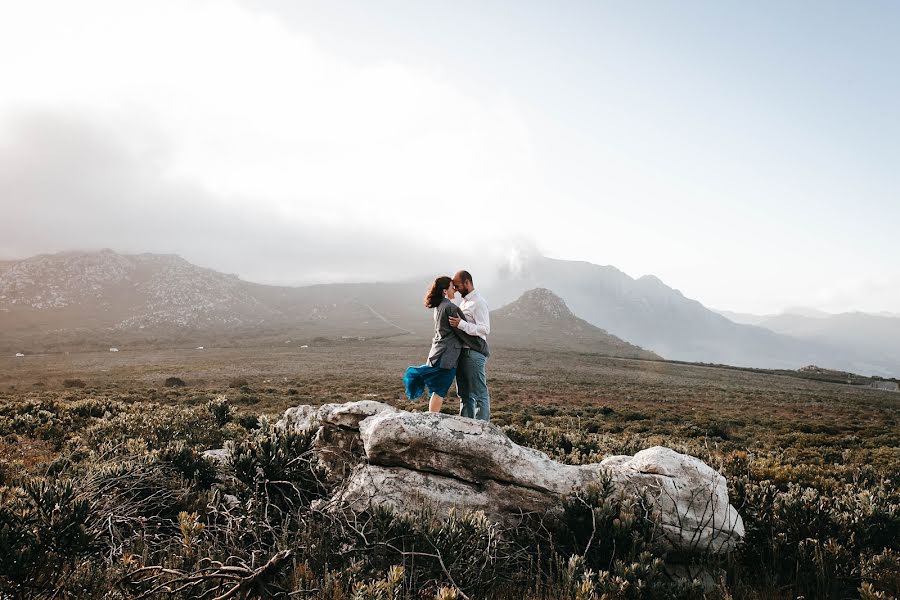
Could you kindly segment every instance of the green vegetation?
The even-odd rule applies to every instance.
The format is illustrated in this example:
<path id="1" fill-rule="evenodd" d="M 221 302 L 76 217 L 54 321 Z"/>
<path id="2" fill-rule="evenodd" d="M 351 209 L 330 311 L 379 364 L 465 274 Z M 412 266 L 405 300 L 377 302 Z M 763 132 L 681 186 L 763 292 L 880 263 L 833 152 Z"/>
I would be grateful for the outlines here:
<path id="1" fill-rule="evenodd" d="M 243 370 L 239 387 L 228 387 L 234 376 L 190 375 L 191 387 L 165 388 L 166 373 L 157 374 L 158 387 L 147 386 L 145 374 L 98 382 L 98 374 L 79 370 L 37 387 L 23 375 L 16 388 L 0 392 L 0 598 L 273 598 L 350 599 L 384 598 L 649 599 L 890 598 L 900 596 L 900 434 L 896 395 L 792 378 L 692 366 L 621 361 L 581 355 L 560 355 L 536 362 L 530 353 L 500 355 L 491 367 L 495 420 L 516 442 L 546 451 L 556 459 L 576 465 L 661 444 L 701 458 L 727 475 L 732 501 L 744 518 L 748 536 L 738 551 L 725 558 L 697 557 L 675 569 L 673 558 L 651 543 L 650 523 L 640 501 L 613 497 L 603 482 L 566 501 L 560 513 L 527 516 L 517 527 L 501 527 L 476 514 L 398 516 L 381 511 L 352 518 L 320 502 L 332 491 L 313 460 L 310 435 L 281 435 L 270 425 L 282 409 L 299 403 L 356 400 L 369 393 L 407 410 L 425 408 L 398 398 L 397 369 L 366 364 L 361 355 L 348 357 L 358 368 L 338 377 L 328 360 L 296 371 L 255 376 Z M 203 456 L 204 449 L 227 447 L 228 461 L 219 464 Z M 76 374 L 86 387 L 64 386 Z"/>

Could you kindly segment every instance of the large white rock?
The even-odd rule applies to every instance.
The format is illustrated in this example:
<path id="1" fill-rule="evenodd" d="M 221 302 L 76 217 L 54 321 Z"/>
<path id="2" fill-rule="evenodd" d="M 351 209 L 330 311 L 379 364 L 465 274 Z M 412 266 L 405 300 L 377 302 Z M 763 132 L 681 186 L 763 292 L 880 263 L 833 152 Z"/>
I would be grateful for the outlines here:
<path id="1" fill-rule="evenodd" d="M 633 456 L 610 456 L 599 464 L 607 470 L 622 493 L 630 495 L 646 495 L 653 501 L 654 511 L 666 541 L 674 548 L 684 551 L 717 553 L 730 550 L 745 534 L 742 518 L 729 502 L 726 480 L 722 475 L 697 458 L 679 453 L 666 447 L 657 446 L 640 451 Z"/>
<path id="2" fill-rule="evenodd" d="M 725 478 L 700 460 L 663 447 L 655 447 L 640 452 L 633 457 L 611 457 L 599 464 L 572 466 L 552 461 L 545 453 L 515 444 L 497 427 L 481 421 L 432 413 L 384 412 L 360 422 L 359 431 L 369 465 L 401 469 L 389 479 L 382 468 L 373 474 L 364 471 L 355 473 L 351 485 L 362 486 L 361 477 L 378 503 L 416 506 L 415 497 L 396 481 L 406 478 L 411 489 L 418 490 L 424 473 L 459 480 L 452 484 L 446 483 L 421 495 L 440 507 L 461 506 L 495 515 L 507 514 L 510 507 L 505 495 L 522 498 L 521 510 L 529 511 L 548 503 L 538 498 L 553 497 L 557 500 L 601 481 L 604 476 L 609 476 L 620 494 L 633 497 L 645 496 L 651 501 L 665 542 L 677 550 L 688 552 L 722 552 L 731 549 L 745 534 L 741 517 L 729 503 Z M 456 489 L 464 484 L 477 487 L 478 493 Z M 504 497 L 490 500 L 491 492 L 502 490 Z"/>
<path id="3" fill-rule="evenodd" d="M 371 416 L 386 412 L 398 412 L 395 408 L 380 402 L 368 400 L 354 402 L 325 404 L 321 406 L 303 405 L 288 408 L 282 417 L 275 425 L 279 429 L 299 433 L 318 428 L 321 424 L 325 423 L 358 431 L 360 421 Z"/>
<path id="4" fill-rule="evenodd" d="M 368 464 L 358 466 L 351 474 L 334 499 L 340 504 L 356 511 L 362 511 L 372 507 L 385 507 L 400 513 L 409 513 L 426 505 L 436 516 L 445 518 L 451 510 L 482 511 L 496 521 L 511 522 L 525 513 L 538 512 L 542 513 L 558 504 L 558 498 L 554 495 L 488 480 L 481 484 L 473 484 L 450 477 L 398 467 L 386 467 Z"/>
<path id="5" fill-rule="evenodd" d="M 725 478 L 702 461 L 664 447 L 651 447 L 632 456 L 612 456 L 597 464 L 573 466 L 552 461 L 545 453 L 515 444 L 496 426 L 477 420 L 432 413 L 409 413 L 372 400 L 342 404 L 329 404 L 317 409 L 298 407 L 285 412 L 285 427 L 318 427 L 314 447 L 332 482 L 342 482 L 333 499 L 336 505 L 359 511 L 371 506 L 385 506 L 400 512 L 413 512 L 427 504 L 441 516 L 451 509 L 478 510 L 498 520 L 508 521 L 523 513 L 547 510 L 559 504 L 562 498 L 609 478 L 621 496 L 648 498 L 657 521 L 661 539 L 674 549 L 687 553 L 706 552 L 721 553 L 732 549 L 745 533 L 741 517 L 729 502 Z"/>
<path id="6" fill-rule="evenodd" d="M 599 467 L 592 466 L 588 468 L 565 465 L 552 460 L 543 452 L 515 444 L 498 427 L 483 421 L 434 413 L 395 412 L 382 414 L 360 422 L 360 433 L 369 463 L 385 466 L 399 466 L 415 470 L 448 475 L 468 482 L 479 483 L 489 480 L 561 495 L 570 494 L 579 486 L 599 476 Z M 582 472 L 588 470 L 587 478 Z"/>
<path id="7" fill-rule="evenodd" d="M 318 420 L 323 423 L 328 423 L 336 426 L 353 429 L 359 429 L 360 421 L 375 415 L 387 413 L 397 413 L 398 409 L 386 404 L 371 400 L 358 401 L 340 404 L 325 404 L 318 409 Z"/>

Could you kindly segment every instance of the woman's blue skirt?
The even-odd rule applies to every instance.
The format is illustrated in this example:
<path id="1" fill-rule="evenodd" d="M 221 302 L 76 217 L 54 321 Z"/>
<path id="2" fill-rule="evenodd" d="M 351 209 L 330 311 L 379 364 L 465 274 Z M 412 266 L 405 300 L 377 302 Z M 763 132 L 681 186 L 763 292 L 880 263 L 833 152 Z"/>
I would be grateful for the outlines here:
<path id="1" fill-rule="evenodd" d="M 410 400 L 418 399 L 422 394 L 426 386 L 430 392 L 445 398 L 455 377 L 456 368 L 442 368 L 434 366 L 422 365 L 408 368 L 404 376 L 405 391 Z"/>

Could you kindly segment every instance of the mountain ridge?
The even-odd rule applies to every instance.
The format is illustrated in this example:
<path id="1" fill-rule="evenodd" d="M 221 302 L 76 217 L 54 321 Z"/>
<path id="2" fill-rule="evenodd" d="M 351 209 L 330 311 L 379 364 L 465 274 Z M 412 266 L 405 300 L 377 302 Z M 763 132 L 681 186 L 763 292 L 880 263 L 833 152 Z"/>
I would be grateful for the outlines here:
<path id="1" fill-rule="evenodd" d="M 249 335 L 288 339 L 320 337 L 386 337 L 425 333 L 431 330 L 430 315 L 421 304 L 428 282 L 342 283 L 294 287 L 259 284 L 192 264 L 179 256 L 147 253 L 128 255 L 106 250 L 43 255 L 6 263 L 0 269 L 0 350 L 15 352 L 27 347 L 54 349 L 77 346 L 78 341 L 98 338 L 117 346 L 129 341 L 146 344 L 176 339 L 188 343 L 223 332 L 235 339 Z M 578 318 L 629 344 L 670 360 L 724 364 L 743 367 L 795 369 L 812 363 L 839 370 L 886 376 L 900 374 L 900 356 L 873 354 L 864 347 L 842 346 L 829 339 L 804 339 L 757 326 L 737 324 L 650 275 L 634 279 L 613 266 L 532 256 L 495 279 L 476 273 L 479 289 L 492 307 L 503 307 L 533 288 L 551 289 Z"/>
<path id="2" fill-rule="evenodd" d="M 530 346 L 539 352 L 546 349 L 591 352 L 607 356 L 660 360 L 659 356 L 618 338 L 578 317 L 570 310 L 562 298 L 546 288 L 537 288 L 524 292 L 518 299 L 491 312 L 492 333 L 490 340 L 492 346 Z"/>
<path id="3" fill-rule="evenodd" d="M 809 364 L 818 364 L 837 369 L 881 375 L 900 374 L 900 360 L 887 359 L 853 347 L 842 347 L 827 340 L 803 339 L 783 334 L 758 326 L 736 323 L 663 283 L 658 277 L 650 276 L 634 279 L 614 267 L 597 265 L 581 261 L 566 261 L 531 255 L 520 262 L 516 270 L 507 272 L 504 280 L 494 284 L 489 297 L 501 303 L 510 301 L 524 290 L 536 287 L 547 287 L 563 298 L 575 314 L 614 335 L 669 359 L 690 362 L 720 363 L 753 368 L 796 369 Z"/>

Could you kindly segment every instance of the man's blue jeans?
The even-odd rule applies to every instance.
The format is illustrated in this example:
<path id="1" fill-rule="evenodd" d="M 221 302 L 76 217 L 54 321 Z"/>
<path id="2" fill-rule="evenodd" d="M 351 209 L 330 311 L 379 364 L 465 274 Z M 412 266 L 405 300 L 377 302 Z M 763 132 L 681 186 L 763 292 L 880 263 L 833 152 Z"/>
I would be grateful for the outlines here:
<path id="1" fill-rule="evenodd" d="M 456 378 L 457 386 L 457 392 L 460 398 L 460 416 L 490 421 L 490 398 L 487 386 L 486 373 L 486 366 L 487 356 L 470 349 L 464 349 L 461 354 L 457 368 Z"/>

